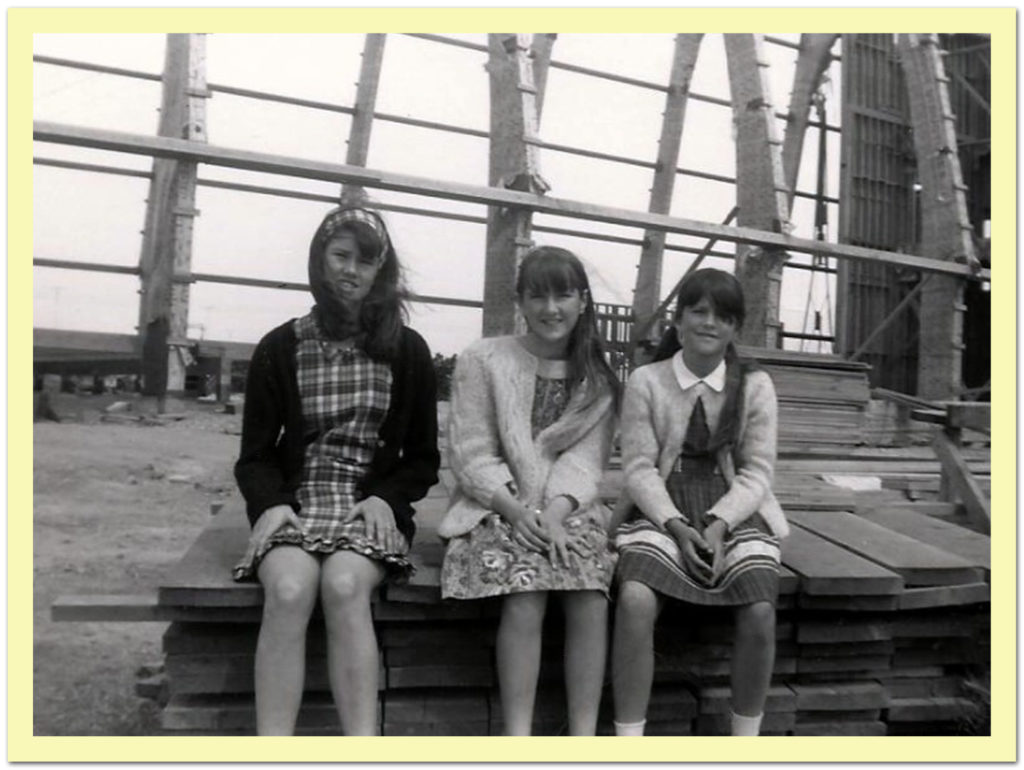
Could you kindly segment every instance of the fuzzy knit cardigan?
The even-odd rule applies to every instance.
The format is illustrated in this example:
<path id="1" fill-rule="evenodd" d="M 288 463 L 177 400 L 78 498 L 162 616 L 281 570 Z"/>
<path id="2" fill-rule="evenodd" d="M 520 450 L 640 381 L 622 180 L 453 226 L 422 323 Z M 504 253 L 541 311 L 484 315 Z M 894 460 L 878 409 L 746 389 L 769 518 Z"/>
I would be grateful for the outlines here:
<path id="1" fill-rule="evenodd" d="M 558 495 L 570 495 L 578 501 L 581 510 L 597 504 L 606 520 L 610 514 L 598 499 L 598 485 L 607 462 L 615 425 L 611 394 L 607 392 L 581 414 L 576 408 L 583 394 L 577 387 L 560 419 L 532 437 L 531 418 L 535 384 L 540 360 L 525 349 L 516 337 L 485 338 L 474 343 L 458 357 L 455 370 L 448 428 L 449 461 L 456 481 L 447 512 L 437 531 L 445 539 L 461 536 L 472 530 L 491 510 L 491 499 L 497 490 L 511 482 L 520 500 L 530 507 L 542 508 Z"/>
<path id="2" fill-rule="evenodd" d="M 665 483 L 680 452 L 698 391 L 704 403 L 709 429 L 714 432 L 725 395 L 698 385 L 684 391 L 675 376 L 671 358 L 636 369 L 628 381 L 623 401 L 621 438 L 624 473 L 629 496 L 651 521 L 661 527 L 671 518 L 680 515 L 667 492 Z M 744 383 L 735 463 L 729 446 L 717 452 L 718 465 L 730 488 L 707 513 L 723 520 L 730 531 L 758 511 L 774 534 L 781 538 L 789 534 L 788 523 L 771 489 L 776 454 L 777 402 L 773 384 L 767 372 L 756 370 L 748 373 Z"/>

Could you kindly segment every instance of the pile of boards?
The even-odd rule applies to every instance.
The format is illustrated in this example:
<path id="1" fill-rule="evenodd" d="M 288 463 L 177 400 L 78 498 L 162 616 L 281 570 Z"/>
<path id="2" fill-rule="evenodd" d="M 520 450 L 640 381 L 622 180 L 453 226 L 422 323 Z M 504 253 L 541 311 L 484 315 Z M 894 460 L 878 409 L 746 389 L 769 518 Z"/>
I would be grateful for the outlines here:
<path id="1" fill-rule="evenodd" d="M 790 511 L 793 533 L 784 543 L 775 671 L 762 731 L 767 735 L 958 734 L 977 717 L 978 705 L 966 685 L 987 670 L 989 625 L 988 538 L 903 504 L 860 515 L 844 511 Z M 386 588 L 373 606 L 381 651 L 379 715 L 383 735 L 496 735 L 503 729 L 493 656 L 498 607 L 493 601 L 441 602 L 437 583 L 442 545 L 425 531 L 415 554 L 419 570 L 407 586 Z M 237 506 L 228 506 L 212 520 L 160 589 L 152 616 L 172 621 L 164 636 L 164 730 L 174 734 L 248 734 L 254 730 L 253 663 L 261 601 L 258 585 L 232 583 L 228 570 L 243 550 L 248 528 Z M 670 606 L 659 621 L 655 678 L 647 734 L 694 735 L 726 734 L 728 728 L 731 619 L 727 610 Z M 535 734 L 566 733 L 562 671 L 563 623 L 557 603 L 553 602 L 546 627 L 535 719 Z M 338 729 L 327 682 L 323 624 L 318 614 L 311 623 L 307 653 L 306 693 L 299 721 L 300 734 L 332 734 Z M 609 675 L 602 705 L 599 732 L 611 734 L 611 687 Z"/>
<path id="2" fill-rule="evenodd" d="M 776 662 L 761 732 L 776 735 L 947 735 L 985 730 L 984 686 L 989 666 L 990 580 L 989 538 L 966 527 L 958 506 L 935 501 L 940 467 L 928 448 L 858 449 L 863 415 L 869 398 L 865 366 L 817 355 L 753 350 L 775 381 L 780 403 L 780 452 L 775 487 L 794 530 L 784 544 L 776 634 Z M 250 734 L 254 731 L 253 660 L 262 602 L 259 585 L 233 583 L 229 571 L 243 552 L 249 531 L 239 501 L 221 508 L 152 597 L 67 597 L 53 606 L 54 619 L 165 621 L 163 675 L 142 687 L 163 700 L 162 727 L 168 734 Z M 441 602 L 438 584 L 443 547 L 434 532 L 446 505 L 451 472 L 442 470 L 442 480 L 417 507 L 420 528 L 412 556 L 419 569 L 406 586 L 383 588 L 373 607 L 380 648 L 379 724 L 382 735 L 498 735 L 503 730 L 493 651 L 499 606 L 495 601 Z M 728 733 L 732 629 L 729 611 L 668 606 L 658 622 L 655 677 L 646 731 L 652 735 L 712 735 Z M 562 667 L 563 625 L 557 602 L 552 602 L 546 622 L 534 734 L 564 734 L 567 729 Z M 301 734 L 336 734 L 339 728 L 328 687 L 323 621 L 317 611 L 308 630 L 306 688 L 297 731 Z M 612 734 L 610 672 L 602 701 L 598 733 Z M 614 462 L 601 493 L 611 503 L 621 488 L 621 469 Z M 987 450 L 967 458 L 983 481 L 989 477 Z M 878 485 L 844 484 L 826 476 L 876 478 Z"/>

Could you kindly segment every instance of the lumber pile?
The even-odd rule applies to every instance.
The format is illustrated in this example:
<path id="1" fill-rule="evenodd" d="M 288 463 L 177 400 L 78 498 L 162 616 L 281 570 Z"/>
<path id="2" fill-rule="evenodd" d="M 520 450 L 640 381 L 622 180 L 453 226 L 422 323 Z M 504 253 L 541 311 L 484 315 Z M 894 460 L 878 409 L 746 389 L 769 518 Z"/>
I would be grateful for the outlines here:
<path id="1" fill-rule="evenodd" d="M 868 378 L 869 365 L 847 361 L 838 356 L 759 348 L 748 348 L 741 346 L 740 353 L 754 358 L 772 377 L 779 403 L 779 449 L 785 451 L 810 447 L 831 446 L 850 447 L 864 444 L 863 427 L 871 396 Z"/>

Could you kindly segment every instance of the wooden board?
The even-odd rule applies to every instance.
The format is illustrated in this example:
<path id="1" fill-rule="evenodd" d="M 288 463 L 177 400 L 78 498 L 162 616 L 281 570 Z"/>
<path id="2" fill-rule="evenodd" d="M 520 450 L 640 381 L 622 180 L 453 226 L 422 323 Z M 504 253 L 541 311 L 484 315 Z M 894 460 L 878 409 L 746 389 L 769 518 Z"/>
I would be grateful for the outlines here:
<path id="1" fill-rule="evenodd" d="M 731 734 L 731 719 L 729 713 L 723 714 L 700 714 L 696 720 L 696 735 L 726 736 Z M 792 730 L 796 722 L 796 713 L 791 711 L 781 711 L 777 712 L 765 712 L 761 724 L 761 735 L 772 734 L 784 734 Z"/>
<path id="2" fill-rule="evenodd" d="M 956 721 L 975 711 L 976 707 L 973 702 L 965 698 L 939 696 L 927 698 L 891 698 L 888 713 L 888 722 Z"/>
<path id="3" fill-rule="evenodd" d="M 824 610 L 850 612 L 875 612 L 896 610 L 899 606 L 900 595 L 868 596 L 816 596 L 803 594 L 798 597 L 798 606 L 805 610 Z"/>
<path id="4" fill-rule="evenodd" d="M 387 666 L 387 689 L 407 688 L 466 687 L 489 687 L 496 683 L 495 672 L 491 664 L 485 665 L 445 665 L 423 666 Z"/>
<path id="5" fill-rule="evenodd" d="M 895 595 L 903 589 L 903 580 L 901 576 L 804 529 L 793 527 L 789 536 L 782 541 L 782 560 L 784 565 L 798 575 L 801 598 L 805 595 L 834 596 Z M 798 514 L 790 512 L 790 518 Z"/>
<path id="6" fill-rule="evenodd" d="M 985 579 L 989 578 L 991 571 L 991 542 L 989 537 L 949 522 L 905 509 L 878 508 L 872 511 L 859 512 L 863 518 L 959 557 L 984 571 Z"/>
<path id="7" fill-rule="evenodd" d="M 891 655 L 895 650 L 892 640 L 878 640 L 876 641 L 806 644 L 800 646 L 799 653 L 801 657 L 815 658 L 836 657 L 846 657 L 860 655 Z"/>
<path id="8" fill-rule="evenodd" d="M 76 621 L 94 622 L 99 621 L 133 622 L 162 620 L 156 596 L 151 594 L 138 595 L 60 595 L 52 604 L 50 610 L 50 619 L 55 622 Z"/>
<path id="9" fill-rule="evenodd" d="M 238 695 L 222 694 L 218 695 L 174 695 L 161 713 L 161 726 L 167 730 L 206 730 L 210 731 L 255 730 L 255 704 L 252 695 Z M 340 733 L 337 712 L 329 695 L 323 694 L 306 694 L 298 718 L 298 726 L 303 728 L 316 727 L 334 728 Z M 378 701 L 378 716 L 381 710 Z"/>
<path id="10" fill-rule="evenodd" d="M 702 687 L 699 692 L 699 714 L 728 714 L 731 709 L 732 690 L 727 686 Z M 769 688 L 764 708 L 765 713 L 772 712 L 792 712 L 797 710 L 797 699 L 795 693 L 789 686 L 777 685 Z"/>
<path id="11" fill-rule="evenodd" d="M 801 620 L 796 627 L 796 640 L 802 644 L 814 644 L 881 641 L 890 640 L 893 636 L 893 621 L 884 616 L 860 618 L 856 616 L 835 615 L 826 620 Z"/>
<path id="12" fill-rule="evenodd" d="M 165 669 L 169 689 L 172 694 L 252 694 L 254 685 L 254 660 L 252 655 L 170 655 L 165 658 Z M 329 692 L 330 688 L 327 673 L 327 661 L 323 655 L 309 655 L 306 662 L 305 692 Z M 384 690 L 386 682 L 385 669 L 381 664 L 378 674 L 378 689 Z"/>
<path id="13" fill-rule="evenodd" d="M 212 517 L 182 558 L 169 572 L 158 588 L 158 600 L 161 605 L 177 605 L 197 607 L 261 607 L 263 598 L 262 588 L 257 582 L 237 583 L 232 579 L 231 570 L 244 554 L 250 531 L 247 521 L 238 506 L 226 506 L 218 515 Z"/>
<path id="14" fill-rule="evenodd" d="M 877 682 L 845 682 L 814 684 L 794 684 L 790 685 L 795 697 L 796 709 L 800 711 L 838 711 L 885 708 L 888 704 L 888 696 L 883 686 Z"/>
<path id="15" fill-rule="evenodd" d="M 488 715 L 489 711 L 488 697 L 485 693 L 459 690 L 435 689 L 433 690 L 399 691 L 388 692 L 384 699 L 384 710 L 385 720 L 397 723 L 411 723 L 436 721 L 442 715 L 448 721 L 464 720 L 469 721 L 478 720 Z"/>
<path id="16" fill-rule="evenodd" d="M 809 673 L 834 672 L 838 674 L 849 671 L 876 671 L 889 669 L 891 657 L 886 655 L 878 656 L 865 656 L 836 657 L 822 658 L 807 658 L 801 657 L 796 660 L 797 673 Z"/>
<path id="17" fill-rule="evenodd" d="M 899 609 L 904 610 L 943 607 L 986 603 L 990 602 L 991 590 L 989 584 L 984 582 L 977 582 L 964 585 L 943 586 L 909 589 L 899 596 Z"/>
<path id="18" fill-rule="evenodd" d="M 880 681 L 890 698 L 915 698 L 950 697 L 962 695 L 964 689 L 962 676 L 941 676 L 939 677 L 902 678 L 883 679 Z"/>
<path id="19" fill-rule="evenodd" d="M 965 560 L 869 521 L 857 515 L 839 511 L 808 512 L 794 511 L 790 513 L 790 521 L 901 576 L 907 587 L 963 584 L 982 580 L 984 572 Z"/>
<path id="20" fill-rule="evenodd" d="M 816 721 L 814 722 L 797 722 L 792 731 L 792 735 L 797 736 L 883 736 L 887 734 L 887 727 L 885 723 L 880 721 L 855 721 L 851 722 L 835 721 Z"/>

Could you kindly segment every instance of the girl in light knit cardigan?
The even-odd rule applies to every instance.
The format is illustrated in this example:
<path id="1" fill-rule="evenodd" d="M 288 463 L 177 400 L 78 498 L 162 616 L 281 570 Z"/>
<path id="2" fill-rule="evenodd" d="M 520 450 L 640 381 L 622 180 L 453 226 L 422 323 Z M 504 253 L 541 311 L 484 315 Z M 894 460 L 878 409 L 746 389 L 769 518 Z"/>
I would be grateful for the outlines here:
<path id="1" fill-rule="evenodd" d="M 606 659 L 608 595 L 615 558 L 608 546 L 607 530 L 610 514 L 598 497 L 598 485 L 610 451 L 620 384 L 604 358 L 586 273 L 577 257 L 564 249 L 541 247 L 532 250 L 521 262 L 516 287 L 517 301 L 527 326 L 525 335 L 479 340 L 457 358 L 449 424 L 449 460 L 457 485 L 438 533 L 448 541 L 441 577 L 442 596 L 451 599 L 503 596 L 496 654 L 505 735 L 530 735 L 540 662 L 542 625 L 550 592 L 561 596 L 566 620 L 565 671 L 570 735 L 594 735 Z"/>
<path id="2" fill-rule="evenodd" d="M 680 289 L 674 321 L 651 365 L 637 369 L 627 384 L 623 406 L 622 450 L 626 489 L 635 506 L 634 517 L 618 527 L 618 597 L 613 638 L 613 680 L 616 734 L 642 736 L 653 675 L 653 633 L 655 622 L 666 598 L 697 604 L 735 607 L 735 632 L 731 671 L 733 735 L 757 735 L 774 662 L 775 614 L 780 559 L 779 539 L 788 533 L 787 522 L 771 490 L 776 450 L 777 403 L 771 378 L 751 362 L 739 359 L 733 341 L 744 320 L 743 292 L 734 275 L 705 268 L 690 275 Z"/>

